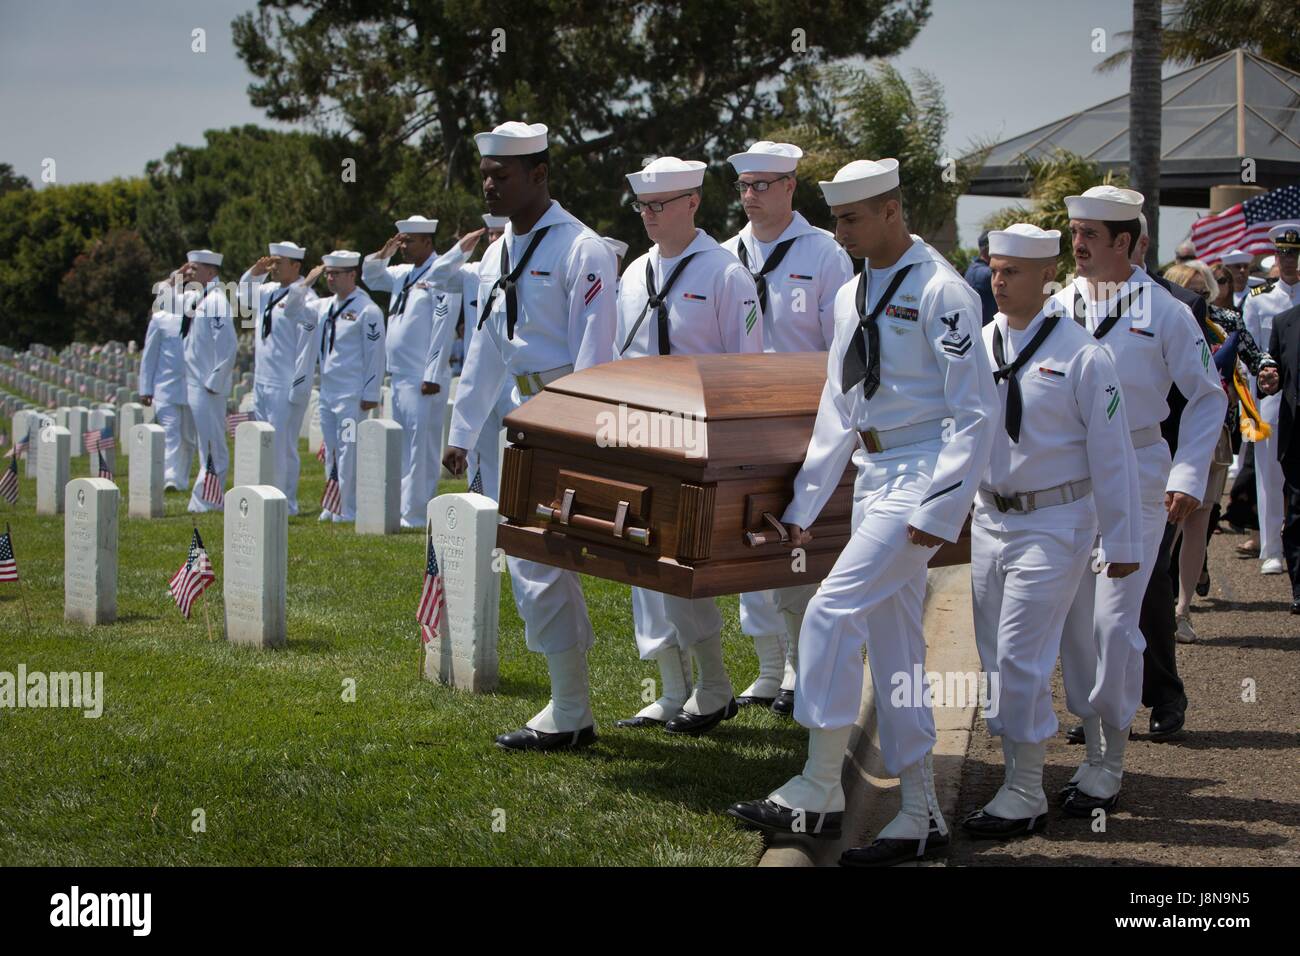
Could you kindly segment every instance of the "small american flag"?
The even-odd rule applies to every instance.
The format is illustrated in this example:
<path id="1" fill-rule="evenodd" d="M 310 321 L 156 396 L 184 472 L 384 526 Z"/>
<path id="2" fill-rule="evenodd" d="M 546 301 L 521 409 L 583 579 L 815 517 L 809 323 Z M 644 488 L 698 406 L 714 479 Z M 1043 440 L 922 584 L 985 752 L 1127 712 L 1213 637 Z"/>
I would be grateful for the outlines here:
<path id="1" fill-rule="evenodd" d="M 102 449 L 98 451 L 98 477 L 107 479 L 111 481 L 114 480 L 114 475 Z"/>
<path id="2" fill-rule="evenodd" d="M 444 621 L 445 593 L 431 534 L 427 538 L 427 554 L 422 593 L 417 610 L 416 620 L 421 624 L 422 642 L 427 644 L 439 635 Z"/>
<path id="3" fill-rule="evenodd" d="M 336 514 L 340 513 L 342 509 L 337 467 L 337 458 L 331 466 L 330 474 L 324 488 L 321 504 L 321 510 Z"/>
<path id="4" fill-rule="evenodd" d="M 17 504 L 19 494 L 19 486 L 16 448 L 10 458 L 9 464 L 0 478 L 0 495 L 11 505 Z"/>
<path id="5" fill-rule="evenodd" d="M 0 537 L 0 581 L 11 581 L 15 582 L 19 580 L 17 564 L 12 544 L 10 531 L 6 530 Z"/>
<path id="6" fill-rule="evenodd" d="M 226 415 L 227 431 L 230 438 L 234 436 L 239 425 L 245 422 L 256 420 L 254 414 L 249 412 L 237 412 Z"/>
<path id="7" fill-rule="evenodd" d="M 326 448 L 323 441 L 316 453 L 316 457 L 319 462 L 323 464 L 326 460 L 327 454 Z"/>
<path id="8" fill-rule="evenodd" d="M 111 427 L 106 426 L 99 431 L 96 446 L 96 450 L 101 451 L 111 450 L 115 448 L 115 437 Z"/>
<path id="9" fill-rule="evenodd" d="M 210 450 L 207 456 L 201 492 L 201 499 L 212 505 L 223 505 L 223 488 L 220 476 L 216 473 Z"/>
<path id="10" fill-rule="evenodd" d="M 83 441 L 86 453 L 90 454 L 95 452 L 99 449 L 100 435 L 99 429 L 92 429 L 84 432 Z"/>
<path id="11" fill-rule="evenodd" d="M 195 527 L 186 561 L 170 579 L 169 590 L 174 600 L 184 617 L 188 618 L 193 604 L 202 593 L 215 582 L 215 574 L 197 528 Z"/>
<path id="12" fill-rule="evenodd" d="M 27 456 L 30 444 L 31 432 L 35 424 L 34 419 L 29 419 L 29 423 L 27 433 L 17 439 L 15 446 L 17 457 L 24 458 Z"/>
<path id="13" fill-rule="evenodd" d="M 1236 204 L 1221 213 L 1200 219 L 1191 226 L 1191 237 L 1199 259 L 1212 262 L 1231 250 L 1238 249 L 1256 254 L 1272 252 L 1274 246 L 1268 235 L 1269 229 L 1280 222 L 1300 219 L 1300 185 L 1287 185 Z"/>
<path id="14" fill-rule="evenodd" d="M 481 469 L 476 469 L 474 476 L 468 488 L 469 492 L 483 494 L 483 485 L 481 473 Z"/>

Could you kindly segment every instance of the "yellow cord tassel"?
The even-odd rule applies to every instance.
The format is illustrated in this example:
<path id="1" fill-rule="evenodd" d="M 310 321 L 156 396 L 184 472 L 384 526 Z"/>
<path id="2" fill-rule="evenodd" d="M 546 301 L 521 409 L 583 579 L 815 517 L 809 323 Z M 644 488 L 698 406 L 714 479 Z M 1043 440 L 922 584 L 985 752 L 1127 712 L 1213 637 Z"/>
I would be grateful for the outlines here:
<path id="1" fill-rule="evenodd" d="M 1241 411 L 1240 420 L 1240 430 L 1243 440 L 1257 442 L 1271 437 L 1271 426 L 1263 421 L 1259 411 L 1250 393 L 1250 389 L 1238 370 L 1234 370 L 1234 386 L 1240 400 Z"/>

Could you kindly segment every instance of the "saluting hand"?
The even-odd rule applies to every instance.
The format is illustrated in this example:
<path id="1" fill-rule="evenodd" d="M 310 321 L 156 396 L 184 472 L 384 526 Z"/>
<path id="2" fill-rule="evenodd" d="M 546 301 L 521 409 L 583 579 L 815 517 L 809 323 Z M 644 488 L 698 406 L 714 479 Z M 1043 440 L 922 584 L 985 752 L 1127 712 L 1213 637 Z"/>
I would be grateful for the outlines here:
<path id="1" fill-rule="evenodd" d="M 389 239 L 380 250 L 379 257 L 383 259 L 391 258 L 398 250 L 401 246 L 405 235 L 399 232 Z"/>
<path id="2" fill-rule="evenodd" d="M 250 275 L 259 276 L 267 274 L 272 266 L 276 261 L 276 257 L 270 256 L 263 256 L 250 268 Z"/>
<path id="3" fill-rule="evenodd" d="M 486 231 L 486 227 L 483 227 L 468 233 L 460 239 L 459 244 L 460 249 L 467 254 L 471 253 Z"/>
<path id="4" fill-rule="evenodd" d="M 305 286 L 309 288 L 313 286 L 319 278 L 325 267 L 322 262 L 312 269 L 304 279 Z"/>

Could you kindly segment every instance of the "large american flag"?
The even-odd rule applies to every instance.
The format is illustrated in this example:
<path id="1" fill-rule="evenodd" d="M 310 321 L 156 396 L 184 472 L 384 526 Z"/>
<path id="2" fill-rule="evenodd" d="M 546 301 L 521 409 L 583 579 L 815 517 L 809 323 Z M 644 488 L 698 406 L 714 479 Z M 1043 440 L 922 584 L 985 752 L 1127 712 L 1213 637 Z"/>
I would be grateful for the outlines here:
<path id="1" fill-rule="evenodd" d="M 207 456 L 201 493 L 202 500 L 213 505 L 222 505 L 224 500 L 222 483 L 220 476 L 216 474 L 211 452 L 209 451 Z"/>
<path id="2" fill-rule="evenodd" d="M 9 530 L 7 529 L 0 537 L 0 581 L 11 581 L 15 582 L 19 580 L 17 566 Z"/>
<path id="3" fill-rule="evenodd" d="M 1300 220 L 1300 185 L 1287 185 L 1239 203 L 1216 215 L 1203 218 L 1194 223 L 1191 230 L 1191 239 L 1201 260 L 1211 262 L 1228 252 L 1238 249 L 1256 254 L 1269 253 L 1274 250 L 1274 244 L 1268 237 L 1268 230 L 1280 222 Z"/>
<path id="4" fill-rule="evenodd" d="M 337 467 L 337 458 L 335 458 L 331 467 L 330 474 L 324 488 L 321 504 L 321 510 L 333 514 L 340 514 L 342 509 Z"/>
<path id="5" fill-rule="evenodd" d="M 0 479 L 0 495 L 11 505 L 17 504 L 19 494 L 19 485 L 16 448 L 11 456 L 9 463 Z"/>
<path id="6" fill-rule="evenodd" d="M 427 553 L 422 592 L 415 619 L 421 624 L 422 642 L 427 644 L 439 635 L 444 622 L 445 591 L 437 561 L 431 533 L 427 537 Z"/>
<path id="7" fill-rule="evenodd" d="M 184 617 L 188 618 L 193 604 L 203 592 L 215 582 L 215 575 L 209 558 L 196 526 L 194 530 L 186 561 L 170 579 L 169 590 L 174 600 Z"/>

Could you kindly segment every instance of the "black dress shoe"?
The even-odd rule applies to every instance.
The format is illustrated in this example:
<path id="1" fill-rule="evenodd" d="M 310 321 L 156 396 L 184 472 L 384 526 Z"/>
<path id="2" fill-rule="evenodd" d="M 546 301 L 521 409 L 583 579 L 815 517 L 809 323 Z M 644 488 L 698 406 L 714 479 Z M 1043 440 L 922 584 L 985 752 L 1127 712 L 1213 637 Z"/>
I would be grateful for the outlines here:
<path id="1" fill-rule="evenodd" d="M 927 858 L 946 851 L 950 838 L 945 834 L 940 834 L 932 819 L 930 832 L 924 842 L 924 851 L 921 850 L 922 841 L 918 839 L 885 838 L 877 839 L 867 846 L 845 850 L 839 860 L 839 865 L 847 867 L 878 867 Z"/>
<path id="2" fill-rule="evenodd" d="M 575 750 L 588 746 L 596 740 L 594 724 L 573 732 L 555 733 L 542 732 L 526 727 L 499 735 L 495 739 L 496 745 L 503 749 L 518 751 L 542 751 Z"/>
<path id="3" fill-rule="evenodd" d="M 662 728 L 666 723 L 666 721 L 640 715 L 630 718 L 622 719 L 615 721 L 615 726 L 619 728 Z"/>
<path id="4" fill-rule="evenodd" d="M 1076 787 L 1073 792 L 1066 800 L 1063 805 L 1065 815 L 1078 818 L 1091 818 L 1095 810 L 1101 809 L 1107 813 L 1113 812 L 1118 804 L 1118 793 L 1108 798 L 1099 798 L 1088 795 Z"/>
<path id="5" fill-rule="evenodd" d="M 1183 696 L 1173 702 L 1152 707 L 1149 724 L 1150 737 L 1157 739 L 1167 737 L 1181 730 L 1185 722 L 1185 712 L 1187 705 L 1187 698 Z"/>
<path id="6" fill-rule="evenodd" d="M 1197 595 L 1203 597 L 1207 596 L 1209 592 L 1210 582 L 1210 577 L 1208 573 L 1203 571 L 1201 576 L 1195 586 L 1194 590 Z"/>
<path id="7" fill-rule="evenodd" d="M 801 811 L 787 808 L 767 799 L 735 803 L 726 812 L 748 828 L 822 838 L 838 838 L 841 834 L 842 812 L 819 812 Z"/>
<path id="8" fill-rule="evenodd" d="M 736 698 L 736 703 L 738 707 L 746 707 L 752 705 L 760 707 L 770 708 L 776 698 L 770 697 L 746 696 L 741 696 Z"/>
<path id="9" fill-rule="evenodd" d="M 723 721 L 734 718 L 738 712 L 737 702 L 733 697 L 725 707 L 709 714 L 695 715 L 684 711 L 669 720 L 664 726 L 665 732 L 672 734 L 701 735 L 714 728 Z"/>
<path id="10" fill-rule="evenodd" d="M 776 713 L 785 716 L 791 716 L 794 709 L 794 691 L 782 689 L 770 705 L 770 709 Z"/>
<path id="11" fill-rule="evenodd" d="M 1066 802 L 1077 789 L 1078 783 L 1067 783 L 1067 785 L 1060 790 L 1057 795 L 1058 803 L 1062 805 Z"/>
<path id="12" fill-rule="evenodd" d="M 1085 744 L 1086 740 L 1084 728 L 1081 723 L 1069 729 L 1066 734 L 1067 743 L 1074 744 Z"/>
<path id="13" fill-rule="evenodd" d="M 1047 817 L 1045 813 L 1031 818 L 1015 819 L 1001 818 L 979 809 L 969 814 L 962 822 L 962 829 L 972 837 L 978 839 L 1005 839 L 1036 834 L 1045 830 L 1047 825 Z"/>

